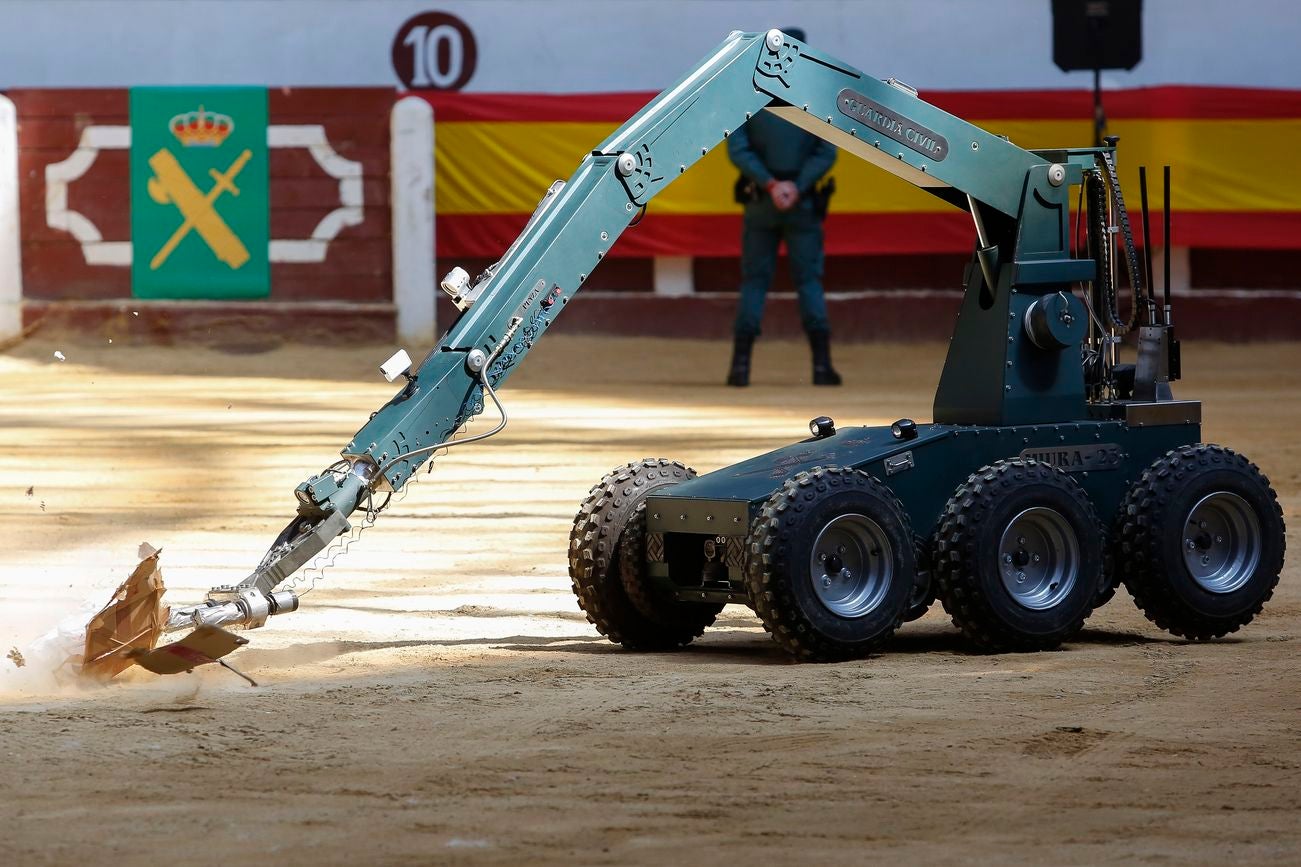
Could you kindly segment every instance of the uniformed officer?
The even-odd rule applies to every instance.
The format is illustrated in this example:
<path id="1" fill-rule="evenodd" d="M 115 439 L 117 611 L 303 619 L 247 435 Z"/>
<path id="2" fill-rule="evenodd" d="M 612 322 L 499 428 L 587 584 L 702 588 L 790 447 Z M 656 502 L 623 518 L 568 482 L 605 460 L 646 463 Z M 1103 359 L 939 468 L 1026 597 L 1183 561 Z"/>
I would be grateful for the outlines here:
<path id="1" fill-rule="evenodd" d="M 734 351 L 726 384 L 745 387 L 749 382 L 751 350 L 759 333 L 766 297 L 773 276 L 780 242 L 786 241 L 792 277 L 797 289 L 802 323 L 811 347 L 814 385 L 840 385 L 842 379 L 832 366 L 829 345 L 830 331 L 822 283 L 824 259 L 822 217 L 814 203 L 815 186 L 834 164 L 837 153 L 836 147 L 766 111 L 758 113 L 728 138 L 728 155 L 743 175 L 738 191 L 748 179 L 752 192 L 744 208 L 739 306 L 734 324 Z M 784 32 L 804 42 L 804 34 L 789 28 Z"/>

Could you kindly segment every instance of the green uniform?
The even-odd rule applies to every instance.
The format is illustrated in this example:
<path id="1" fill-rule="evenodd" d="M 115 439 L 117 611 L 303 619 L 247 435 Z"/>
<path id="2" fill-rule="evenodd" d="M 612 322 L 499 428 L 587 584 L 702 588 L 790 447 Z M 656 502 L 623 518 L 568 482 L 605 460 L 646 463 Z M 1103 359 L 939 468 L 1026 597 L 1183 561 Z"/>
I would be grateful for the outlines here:
<path id="1" fill-rule="evenodd" d="M 767 112 L 760 112 L 728 138 L 729 157 L 742 173 L 763 188 L 771 179 L 795 181 L 801 199 L 790 211 L 779 212 L 765 191 L 759 201 L 745 205 L 742 244 L 742 282 L 734 332 L 739 336 L 758 336 L 767 292 L 772 280 L 780 241 L 786 241 L 793 280 L 797 288 L 803 326 L 809 334 L 829 332 L 822 282 L 824 258 L 822 224 L 814 210 L 810 191 L 832 166 L 838 153 L 836 147 Z"/>

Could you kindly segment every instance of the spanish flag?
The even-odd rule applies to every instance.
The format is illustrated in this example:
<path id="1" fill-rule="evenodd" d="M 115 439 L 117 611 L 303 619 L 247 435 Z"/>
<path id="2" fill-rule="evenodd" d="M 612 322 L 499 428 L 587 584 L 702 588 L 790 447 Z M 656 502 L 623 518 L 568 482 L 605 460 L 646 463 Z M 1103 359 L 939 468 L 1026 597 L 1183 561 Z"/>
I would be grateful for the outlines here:
<path id="1" fill-rule="evenodd" d="M 1118 164 L 1137 224 L 1138 167 L 1172 165 L 1173 221 L 1180 246 L 1251 249 L 1301 249 L 1301 174 L 1291 170 L 1291 158 L 1301 154 L 1301 91 L 1171 85 L 1104 92 L 1109 134 L 1119 135 Z M 606 93 L 573 95 L 430 93 L 436 124 L 436 184 L 439 256 L 496 258 L 510 245 L 552 180 L 568 178 L 586 154 L 655 95 L 646 93 Z M 826 229 L 828 255 L 969 252 L 974 237 L 969 215 L 847 154 L 831 170 L 838 185 Z M 740 208 L 731 199 L 736 172 L 719 146 L 649 204 L 647 218 L 623 235 L 612 256 L 739 256 Z M 922 91 L 922 99 L 1028 149 L 1088 146 L 1092 140 L 1092 93 L 1085 91 Z M 1153 242 L 1161 245 L 1159 214 L 1153 214 Z"/>

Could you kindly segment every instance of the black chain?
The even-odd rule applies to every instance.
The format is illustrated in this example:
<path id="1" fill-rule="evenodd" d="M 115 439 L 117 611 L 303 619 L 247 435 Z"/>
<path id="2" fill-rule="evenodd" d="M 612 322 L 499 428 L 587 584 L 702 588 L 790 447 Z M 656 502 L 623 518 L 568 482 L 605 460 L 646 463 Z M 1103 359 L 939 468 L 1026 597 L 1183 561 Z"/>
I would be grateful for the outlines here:
<path id="1" fill-rule="evenodd" d="M 1101 170 L 1095 169 L 1087 173 L 1086 186 L 1088 201 L 1088 246 L 1098 268 L 1094 283 L 1099 310 L 1097 314 L 1104 318 L 1103 326 L 1111 326 L 1118 317 L 1118 312 L 1114 310 L 1115 294 L 1112 282 L 1111 263 L 1112 246 L 1107 229 L 1107 191 Z"/>
<path id="2" fill-rule="evenodd" d="M 1132 295 L 1128 320 L 1122 321 L 1118 311 L 1116 287 L 1111 283 L 1109 274 L 1105 285 L 1109 288 L 1107 300 L 1107 314 L 1113 325 L 1120 327 L 1122 333 L 1129 333 L 1136 325 L 1143 292 L 1143 269 L 1138 257 L 1132 230 L 1118 177 L 1113 153 L 1103 152 L 1100 156 L 1106 171 L 1106 183 L 1114 209 L 1124 248 L 1124 259 Z M 1107 243 L 1108 253 L 1113 248 Z M 1105 202 L 1102 209 L 1105 215 Z"/>

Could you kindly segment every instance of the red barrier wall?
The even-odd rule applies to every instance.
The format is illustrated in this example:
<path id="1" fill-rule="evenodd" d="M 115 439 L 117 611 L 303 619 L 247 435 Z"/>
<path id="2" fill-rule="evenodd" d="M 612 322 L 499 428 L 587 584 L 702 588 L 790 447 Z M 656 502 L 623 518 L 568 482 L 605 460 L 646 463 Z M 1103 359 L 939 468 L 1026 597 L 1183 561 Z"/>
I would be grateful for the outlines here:
<path id="1" fill-rule="evenodd" d="M 206 322 L 244 319 L 255 326 L 327 330 L 346 313 L 348 331 L 380 337 L 391 335 L 393 315 L 389 196 L 389 114 L 395 94 L 385 88 L 270 89 L 268 99 L 270 125 L 323 125 L 330 148 L 340 157 L 361 164 L 362 222 L 342 229 L 328 244 L 324 262 L 271 262 L 271 294 L 265 302 L 187 305 L 180 303 L 143 305 L 145 323 L 137 328 L 202 330 Z M 130 267 L 88 263 L 80 243 L 69 232 L 47 225 L 46 168 L 72 155 L 87 127 L 128 125 L 128 91 L 124 89 L 8 90 L 18 113 L 20 225 L 26 319 L 31 323 L 48 316 L 83 324 L 120 316 L 120 305 L 110 303 L 131 299 Z M 307 239 L 324 216 L 340 206 L 340 181 L 324 171 L 307 148 L 272 147 L 269 152 L 270 227 L 272 240 Z M 87 171 L 68 186 L 68 207 L 91 221 L 106 241 L 130 241 L 129 151 L 121 148 L 101 149 Z"/>

